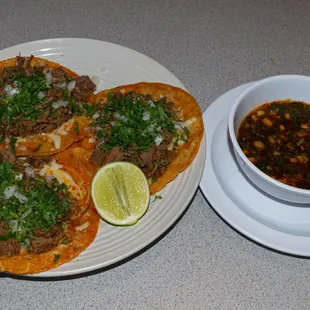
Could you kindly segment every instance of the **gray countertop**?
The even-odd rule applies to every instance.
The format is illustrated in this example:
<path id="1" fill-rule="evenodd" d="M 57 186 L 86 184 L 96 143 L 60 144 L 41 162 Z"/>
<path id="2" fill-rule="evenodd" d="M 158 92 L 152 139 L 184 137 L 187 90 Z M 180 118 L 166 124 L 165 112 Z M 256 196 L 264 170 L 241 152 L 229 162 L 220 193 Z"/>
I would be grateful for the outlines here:
<path id="1" fill-rule="evenodd" d="M 283 73 L 310 74 L 310 0 L 208 0 L 132 1 L 118 0 L 32 1 L 2 0 L 0 12 L 0 49 L 25 42 L 44 38 L 65 37 L 93 38 L 120 44 L 139 51 L 158 61 L 178 77 L 199 102 L 203 111 L 220 95 L 236 86 L 271 75 Z M 128 261 L 113 268 L 80 278 L 57 281 L 33 281 L 1 277 L 0 309 L 199 309 L 310 309 L 310 261 L 277 253 L 253 243 L 236 232 L 219 218 L 198 190 L 189 208 L 172 230 L 146 251 Z"/>

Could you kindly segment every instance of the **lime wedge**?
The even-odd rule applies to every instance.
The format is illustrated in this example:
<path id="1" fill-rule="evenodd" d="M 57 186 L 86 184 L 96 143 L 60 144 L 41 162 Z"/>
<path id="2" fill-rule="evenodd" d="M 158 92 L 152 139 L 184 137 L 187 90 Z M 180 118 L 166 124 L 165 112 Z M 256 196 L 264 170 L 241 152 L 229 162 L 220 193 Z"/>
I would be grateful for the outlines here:
<path id="1" fill-rule="evenodd" d="M 112 162 L 99 169 L 93 179 L 91 187 L 91 194 L 96 209 L 102 219 L 114 225 L 118 225 L 122 226 L 135 224 L 146 212 L 148 208 L 150 199 L 149 186 L 146 177 L 140 168 L 129 162 Z"/>

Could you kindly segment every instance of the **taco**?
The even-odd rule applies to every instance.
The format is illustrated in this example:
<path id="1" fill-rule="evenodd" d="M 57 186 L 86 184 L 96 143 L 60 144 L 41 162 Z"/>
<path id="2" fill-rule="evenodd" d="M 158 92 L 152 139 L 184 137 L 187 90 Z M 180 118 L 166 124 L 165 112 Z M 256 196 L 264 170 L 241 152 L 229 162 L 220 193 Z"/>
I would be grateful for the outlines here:
<path id="1" fill-rule="evenodd" d="M 85 145 L 89 144 L 90 150 L 95 140 L 96 146 L 89 159 L 93 163 L 100 166 L 112 161 L 128 161 L 136 164 L 142 169 L 149 181 L 151 194 L 155 193 L 162 189 L 167 183 L 176 178 L 178 174 L 189 166 L 197 154 L 203 135 L 203 123 L 201 110 L 195 99 L 187 92 L 179 88 L 169 85 L 158 83 L 141 83 L 121 86 L 98 93 L 95 97 L 93 120 L 90 126 L 94 137 L 86 139 Z"/>
<path id="2" fill-rule="evenodd" d="M 18 57 L 0 61 L 0 142 L 10 144 L 16 155 L 49 155 L 59 152 L 83 137 L 84 129 L 90 121 L 82 116 L 87 108 L 87 102 L 91 100 L 96 86 L 88 76 L 79 76 L 69 69 L 56 63 L 37 57 Z"/>
<path id="3" fill-rule="evenodd" d="M 99 221 L 99 217 L 92 205 L 89 194 L 89 184 L 82 171 L 77 172 L 73 167 L 61 165 L 51 156 L 27 157 L 15 157 L 7 145 L 1 150 L 2 160 L 0 164 L 0 271 L 18 274 L 32 274 L 48 270 L 70 261 L 76 257 L 92 243 L 97 233 Z"/>

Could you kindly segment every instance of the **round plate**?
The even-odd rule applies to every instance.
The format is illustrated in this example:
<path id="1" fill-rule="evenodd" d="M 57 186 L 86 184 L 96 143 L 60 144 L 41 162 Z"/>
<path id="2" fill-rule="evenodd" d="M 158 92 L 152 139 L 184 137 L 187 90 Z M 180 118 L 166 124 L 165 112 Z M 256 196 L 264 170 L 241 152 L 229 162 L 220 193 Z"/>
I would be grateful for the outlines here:
<path id="1" fill-rule="evenodd" d="M 163 198 L 151 204 L 146 214 L 136 225 L 129 227 L 115 227 L 102 222 L 96 239 L 89 247 L 74 260 L 55 269 L 35 275 L 40 277 L 56 277 L 77 274 L 108 266 L 124 259 L 137 252 L 159 237 L 174 223 L 186 208 L 196 191 L 202 174 L 205 158 L 205 141 L 203 139 L 199 152 L 190 167 L 180 174 L 159 193 Z M 149 82 L 160 82 L 170 84 L 185 89 L 181 82 L 170 72 L 160 64 L 145 55 L 121 46 L 105 42 L 86 39 L 75 39 L 53 39 L 31 42 L 11 47 L 0 51 L 0 59 L 4 59 L 14 57 L 20 53 L 23 56 L 32 55 L 49 59 L 68 67 L 80 75 L 98 76 L 101 81 L 98 91 L 120 85 L 144 81 Z"/>
<path id="2" fill-rule="evenodd" d="M 310 210 L 309 206 L 294 204 L 287 204 L 282 201 L 274 199 L 262 192 L 247 179 L 240 169 L 235 159 L 228 133 L 228 116 L 231 106 L 238 94 L 250 84 L 246 84 L 232 90 L 223 95 L 214 102 L 204 113 L 204 120 L 206 136 L 209 145 L 206 156 L 206 164 L 200 184 L 200 187 L 205 197 L 216 211 L 223 219 L 240 232 L 255 241 L 266 246 L 286 253 L 303 256 L 310 256 Z"/>

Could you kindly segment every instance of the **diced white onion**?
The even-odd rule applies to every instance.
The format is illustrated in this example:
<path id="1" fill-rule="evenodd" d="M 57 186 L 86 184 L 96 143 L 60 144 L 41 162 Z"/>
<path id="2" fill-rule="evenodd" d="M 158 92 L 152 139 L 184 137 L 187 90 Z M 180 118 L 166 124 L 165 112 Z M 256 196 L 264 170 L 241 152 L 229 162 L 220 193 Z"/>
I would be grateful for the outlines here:
<path id="1" fill-rule="evenodd" d="M 150 115 L 149 112 L 145 111 L 144 113 L 143 111 L 143 119 L 144 121 L 148 121 L 150 119 Z"/>
<path id="2" fill-rule="evenodd" d="M 6 199 L 11 199 L 9 198 L 13 197 L 14 193 L 16 190 L 16 185 L 12 185 L 14 186 L 10 186 L 5 188 L 3 193 L 4 193 L 5 200 Z"/>
<path id="3" fill-rule="evenodd" d="M 15 191 L 13 194 L 15 198 L 16 197 L 19 201 L 21 203 L 23 203 L 28 200 L 27 197 Z"/>
<path id="4" fill-rule="evenodd" d="M 31 167 L 27 167 L 26 166 L 25 171 L 26 176 L 33 178 L 35 178 L 35 172 Z"/>
<path id="5" fill-rule="evenodd" d="M 10 220 L 9 223 L 9 225 L 13 233 L 18 231 L 18 221 L 16 220 Z"/>
<path id="6" fill-rule="evenodd" d="M 79 231 L 85 230 L 89 225 L 89 222 L 86 222 L 81 225 L 74 228 Z"/>
<path id="7" fill-rule="evenodd" d="M 156 145 L 159 146 L 163 140 L 163 137 L 160 135 L 156 137 L 154 142 L 155 142 Z"/>
<path id="8" fill-rule="evenodd" d="M 32 213 L 32 209 L 31 208 L 29 209 L 21 216 L 20 221 L 24 219 L 29 215 Z"/>
<path id="9" fill-rule="evenodd" d="M 93 137 L 92 137 L 88 139 L 88 142 L 91 143 L 95 143 L 96 141 L 97 140 Z"/>
<path id="10" fill-rule="evenodd" d="M 38 94 L 39 99 L 42 99 L 46 96 L 44 92 L 40 91 Z"/>
<path id="11" fill-rule="evenodd" d="M 70 95 L 71 92 L 74 88 L 76 84 L 76 82 L 77 81 L 73 80 L 69 82 L 67 86 L 67 88 L 69 92 Z"/>
<path id="12" fill-rule="evenodd" d="M 46 80 L 46 84 L 49 86 L 52 82 L 52 73 L 48 70 L 46 71 L 45 69 L 43 72 L 45 76 Z"/>
<path id="13" fill-rule="evenodd" d="M 97 88 L 100 84 L 100 80 L 98 76 L 94 75 L 91 77 L 92 82 L 96 85 Z"/>
<path id="14" fill-rule="evenodd" d="M 46 177 L 44 178 L 47 182 L 51 182 L 54 178 L 54 177 L 50 175 L 46 175 L 48 176 L 44 176 Z"/>
<path id="15" fill-rule="evenodd" d="M 10 98 L 16 94 L 17 94 L 21 91 L 17 88 L 13 88 L 11 85 L 5 85 L 4 89 L 6 93 L 8 98 Z"/>
<path id="16" fill-rule="evenodd" d="M 149 106 L 154 107 L 156 107 L 152 100 L 149 100 L 148 102 Z"/>
<path id="17" fill-rule="evenodd" d="M 97 119 L 100 115 L 97 111 L 96 113 L 92 115 L 92 117 L 93 119 Z"/>
<path id="18" fill-rule="evenodd" d="M 112 127 L 116 124 L 114 123 L 116 122 L 112 121 L 110 123 Z"/>
<path id="19" fill-rule="evenodd" d="M 24 174 L 20 173 L 15 176 L 15 180 L 22 180 L 23 176 L 23 175 Z"/>

